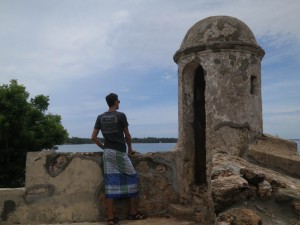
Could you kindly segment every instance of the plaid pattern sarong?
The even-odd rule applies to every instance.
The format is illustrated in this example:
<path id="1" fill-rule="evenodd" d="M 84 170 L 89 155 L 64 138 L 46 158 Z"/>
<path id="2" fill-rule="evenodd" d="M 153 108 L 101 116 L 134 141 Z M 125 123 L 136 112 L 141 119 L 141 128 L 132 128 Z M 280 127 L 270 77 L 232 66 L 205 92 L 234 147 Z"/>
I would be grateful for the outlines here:
<path id="1" fill-rule="evenodd" d="M 136 172 L 127 154 L 128 153 L 120 152 L 115 150 L 109 149 L 104 149 L 103 159 L 104 167 L 104 178 L 105 192 L 106 198 L 111 198 L 116 199 L 114 198 L 134 197 L 138 196 L 138 180 Z"/>

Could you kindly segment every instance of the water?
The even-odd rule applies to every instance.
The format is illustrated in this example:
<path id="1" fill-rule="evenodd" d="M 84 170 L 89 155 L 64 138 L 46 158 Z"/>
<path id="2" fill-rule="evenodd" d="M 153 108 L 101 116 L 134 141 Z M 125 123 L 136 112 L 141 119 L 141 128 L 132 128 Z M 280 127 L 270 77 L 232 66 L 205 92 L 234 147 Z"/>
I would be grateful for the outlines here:
<path id="1" fill-rule="evenodd" d="M 169 151 L 175 147 L 176 143 L 133 143 L 132 145 L 134 150 L 135 150 L 141 153 L 165 151 Z M 99 148 L 96 144 L 79 144 L 75 145 L 60 145 L 58 151 L 59 152 L 102 152 L 103 150 Z M 300 140 L 292 140 L 297 143 L 299 155 L 300 155 Z"/>
<path id="2" fill-rule="evenodd" d="M 292 140 L 297 143 L 297 145 L 299 156 L 300 154 L 300 139 L 298 140 Z"/>
<path id="3" fill-rule="evenodd" d="M 133 150 L 134 150 L 141 153 L 154 152 L 160 152 L 169 151 L 175 147 L 176 143 L 134 143 L 132 144 Z M 75 145 L 60 145 L 57 151 L 58 152 L 100 152 L 104 151 L 95 144 L 77 144 Z"/>

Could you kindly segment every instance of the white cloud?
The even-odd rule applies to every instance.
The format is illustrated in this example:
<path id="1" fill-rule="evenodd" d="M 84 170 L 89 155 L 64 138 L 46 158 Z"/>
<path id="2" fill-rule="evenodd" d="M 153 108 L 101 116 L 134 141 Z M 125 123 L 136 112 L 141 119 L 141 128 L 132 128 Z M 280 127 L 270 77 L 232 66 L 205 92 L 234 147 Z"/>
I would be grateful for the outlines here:
<path id="1" fill-rule="evenodd" d="M 89 130 L 89 126 L 94 123 L 93 115 L 106 108 L 106 102 L 97 98 L 102 98 L 111 90 L 125 95 L 129 106 L 134 106 L 138 102 L 148 102 L 147 106 L 127 110 L 133 124 L 141 130 L 146 129 L 158 134 L 174 131 L 177 126 L 177 105 L 159 104 L 161 99 L 152 100 L 160 92 L 168 92 L 169 84 L 177 81 L 177 67 L 172 58 L 189 28 L 200 20 L 212 15 L 229 15 L 244 21 L 254 33 L 262 48 L 266 49 L 266 54 L 262 62 L 269 74 L 262 74 L 266 114 L 275 109 L 269 101 L 278 97 L 274 94 L 277 90 L 288 89 L 287 93 L 295 99 L 300 94 L 296 91 L 300 81 L 295 71 L 299 71 L 300 30 L 298 22 L 300 18 L 300 2 L 296 0 L 283 1 L 279 0 L 252 1 L 236 0 L 223 1 L 193 0 L 187 2 L 179 0 L 150 1 L 128 0 L 121 1 L 113 0 L 63 0 L 29 0 L 25 1 L 15 0 L 1 0 L 0 5 L 0 50 L 0 69 L 1 83 L 8 83 L 10 79 L 16 78 L 27 87 L 28 91 L 33 95 L 40 94 L 50 95 L 51 102 L 50 110 L 63 116 L 64 124 L 71 134 L 79 136 Z M 153 73 L 153 80 L 145 85 L 145 74 Z M 275 67 L 280 63 L 285 64 L 284 74 Z M 293 74 L 290 74 L 291 68 L 288 62 L 295 62 Z M 291 120 L 290 115 L 282 115 L 281 119 Z M 283 102 L 277 102 L 278 108 L 281 104 L 290 107 Z M 140 87 L 154 85 L 144 90 Z M 299 109 L 295 106 L 291 111 Z M 173 98 L 177 96 L 175 90 Z M 165 128 L 158 124 L 164 124 Z"/>

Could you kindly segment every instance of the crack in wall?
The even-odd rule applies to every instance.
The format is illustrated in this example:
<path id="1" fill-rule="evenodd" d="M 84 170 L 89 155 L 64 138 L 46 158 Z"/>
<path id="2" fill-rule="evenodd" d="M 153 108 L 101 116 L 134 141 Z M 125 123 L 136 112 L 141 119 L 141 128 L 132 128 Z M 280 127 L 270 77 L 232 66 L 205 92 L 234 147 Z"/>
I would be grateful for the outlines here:
<path id="1" fill-rule="evenodd" d="M 251 130 L 250 126 L 248 122 L 243 123 L 245 124 L 240 124 L 232 122 L 220 122 L 222 123 L 217 124 L 214 129 L 216 131 L 225 126 L 227 126 L 234 129 L 244 129 Z"/>

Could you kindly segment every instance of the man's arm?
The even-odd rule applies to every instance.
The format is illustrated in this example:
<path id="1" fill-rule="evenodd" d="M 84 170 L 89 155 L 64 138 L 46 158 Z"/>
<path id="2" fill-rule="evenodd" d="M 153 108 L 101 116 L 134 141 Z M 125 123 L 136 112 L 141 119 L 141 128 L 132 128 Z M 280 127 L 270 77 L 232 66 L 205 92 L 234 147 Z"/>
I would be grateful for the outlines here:
<path id="1" fill-rule="evenodd" d="M 131 141 L 131 137 L 128 127 L 125 127 L 124 130 L 125 139 L 128 147 L 128 153 L 130 154 L 134 154 L 135 152 L 134 150 L 133 152 Z"/>
<path id="2" fill-rule="evenodd" d="M 99 130 L 94 128 L 92 135 L 92 139 L 94 143 L 98 145 L 101 149 L 104 149 L 104 144 L 100 142 L 97 136 L 98 136 Z"/>

